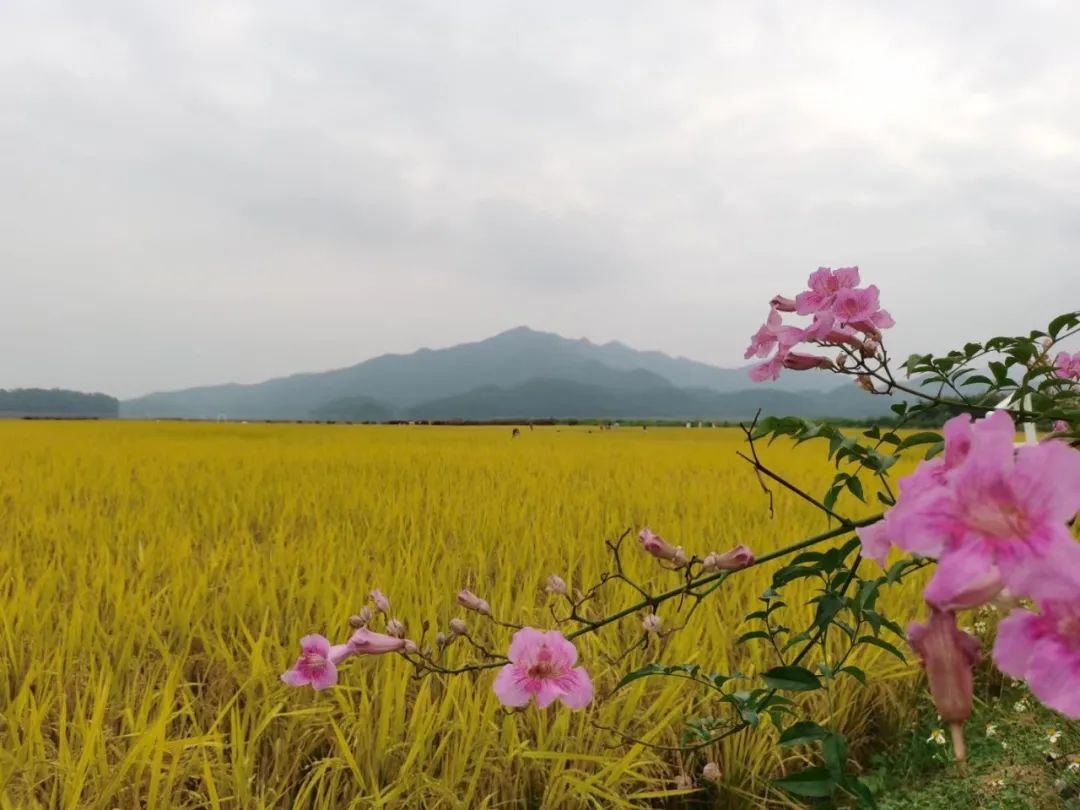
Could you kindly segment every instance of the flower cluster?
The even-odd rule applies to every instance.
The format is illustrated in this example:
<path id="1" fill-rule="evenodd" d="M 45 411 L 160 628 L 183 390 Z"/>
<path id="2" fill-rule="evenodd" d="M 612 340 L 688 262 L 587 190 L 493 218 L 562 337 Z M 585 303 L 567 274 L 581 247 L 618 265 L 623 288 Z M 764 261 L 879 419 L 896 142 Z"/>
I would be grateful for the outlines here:
<path id="1" fill-rule="evenodd" d="M 1080 717 L 1080 602 L 1080 548 L 1067 527 L 1080 509 L 1080 451 L 1055 438 L 1032 446 L 1014 447 L 1016 428 L 1010 415 L 1001 410 L 974 422 L 967 415 L 953 418 L 944 427 L 944 455 L 921 463 L 912 474 L 900 480 L 897 504 L 877 523 L 859 530 L 865 555 L 884 563 L 891 546 L 938 560 L 937 570 L 923 593 L 932 613 L 929 622 L 909 627 L 909 641 L 924 662 L 940 716 L 952 727 L 958 756 L 963 757 L 962 739 L 957 732 L 971 712 L 971 669 L 978 657 L 978 640 L 956 628 L 955 612 L 984 605 L 1004 592 L 1034 601 L 1040 613 L 1016 609 L 1001 623 L 992 656 L 1003 672 L 1027 681 L 1034 695 L 1047 705 L 1071 717 Z"/>
<path id="2" fill-rule="evenodd" d="M 778 295 L 771 300 L 767 322 L 753 335 L 744 357 L 770 358 L 763 363 L 751 368 L 749 374 L 755 382 L 778 379 L 781 369 L 804 370 L 815 368 L 832 368 L 836 365 L 829 357 L 793 352 L 800 343 L 809 342 L 822 346 L 841 346 L 870 357 L 878 352 L 881 330 L 895 325 L 891 315 L 879 306 L 879 289 L 874 285 L 861 287 L 858 267 L 831 269 L 822 266 L 808 277 L 808 288 L 793 299 Z M 783 324 L 781 313 L 793 313 L 812 317 L 811 325 L 802 328 Z"/>

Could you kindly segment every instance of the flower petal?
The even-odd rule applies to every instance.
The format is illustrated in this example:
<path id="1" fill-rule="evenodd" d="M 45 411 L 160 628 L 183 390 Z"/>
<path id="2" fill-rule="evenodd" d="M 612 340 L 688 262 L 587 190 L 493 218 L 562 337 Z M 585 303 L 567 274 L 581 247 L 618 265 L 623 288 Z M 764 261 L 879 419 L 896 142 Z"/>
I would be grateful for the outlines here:
<path id="1" fill-rule="evenodd" d="M 593 684 L 586 670 L 582 667 L 577 667 L 570 672 L 558 679 L 560 687 L 564 693 L 560 698 L 563 704 L 572 709 L 578 709 L 583 708 L 591 702 L 594 692 Z"/>
<path id="2" fill-rule="evenodd" d="M 1039 617 L 1029 611 L 1017 609 L 1001 621 L 998 627 L 996 640 L 993 649 L 993 659 L 996 665 L 1002 672 L 1015 678 L 1025 679 L 1033 647 L 1040 636 L 1039 626 Z"/>
<path id="3" fill-rule="evenodd" d="M 337 669 L 332 661 L 327 660 L 324 666 L 319 668 L 312 673 L 311 684 L 316 691 L 334 686 L 338 681 L 338 674 Z"/>
<path id="4" fill-rule="evenodd" d="M 311 680 L 308 675 L 296 668 L 287 671 L 280 676 L 283 683 L 296 687 L 307 685 Z"/>
<path id="5" fill-rule="evenodd" d="M 545 640 L 545 633 L 532 627 L 523 627 L 515 632 L 512 638 L 508 653 L 509 660 L 513 663 L 535 663 L 535 653 L 543 644 Z"/>
<path id="6" fill-rule="evenodd" d="M 555 699 L 560 698 L 564 695 L 564 691 L 559 685 L 557 679 L 551 678 L 546 678 L 539 681 L 539 688 L 536 694 L 536 699 L 538 708 L 543 709 L 550 705 Z"/>
<path id="7" fill-rule="evenodd" d="M 514 664 L 508 664 L 501 669 L 495 679 L 493 686 L 494 691 L 501 704 L 510 707 L 521 707 L 527 705 L 532 695 L 527 687 L 528 683 L 527 673 Z"/>
<path id="8" fill-rule="evenodd" d="M 325 637 L 319 634 L 310 634 L 301 638 L 300 643 L 301 648 L 304 653 L 318 655 L 324 658 L 329 658 L 331 644 Z"/>

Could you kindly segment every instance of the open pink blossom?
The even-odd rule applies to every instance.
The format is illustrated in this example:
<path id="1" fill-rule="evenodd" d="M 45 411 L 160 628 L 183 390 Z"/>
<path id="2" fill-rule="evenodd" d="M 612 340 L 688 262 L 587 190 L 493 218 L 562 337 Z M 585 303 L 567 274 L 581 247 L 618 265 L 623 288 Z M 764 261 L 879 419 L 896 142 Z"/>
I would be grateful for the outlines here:
<path id="1" fill-rule="evenodd" d="M 750 379 L 754 382 L 774 381 L 779 379 L 780 373 L 783 368 L 783 354 L 778 354 L 773 357 L 764 363 L 751 367 L 748 372 Z"/>
<path id="2" fill-rule="evenodd" d="M 809 290 L 799 294 L 795 299 L 798 314 L 807 315 L 831 309 L 838 293 L 842 290 L 856 288 L 860 281 L 858 267 L 839 268 L 834 271 L 829 268 L 822 267 L 810 275 L 808 282 Z"/>
<path id="3" fill-rule="evenodd" d="M 1053 424 L 1053 432 L 1066 432 L 1070 431 L 1070 426 L 1068 422 L 1064 420 L 1056 420 Z"/>
<path id="4" fill-rule="evenodd" d="M 845 324 L 868 322 L 879 309 L 879 290 L 874 284 L 864 289 L 843 289 L 836 294 L 832 304 L 831 311 L 838 323 Z"/>
<path id="5" fill-rule="evenodd" d="M 802 338 L 802 331 L 796 327 L 783 325 L 781 316 L 776 309 L 770 309 L 766 322 L 751 338 L 751 342 L 744 354 L 745 358 L 759 357 L 766 358 L 775 347 L 782 352 L 797 344 Z"/>
<path id="6" fill-rule="evenodd" d="M 347 643 L 347 647 L 353 654 L 378 655 L 405 650 L 409 640 L 372 631 L 365 628 L 360 628 L 355 631 Z"/>
<path id="7" fill-rule="evenodd" d="M 501 669 L 494 682 L 494 690 L 502 705 L 513 707 L 525 707 L 534 696 L 539 708 L 545 708 L 557 699 L 572 710 L 585 707 L 593 698 L 593 684 L 584 667 L 575 667 L 577 656 L 576 647 L 557 631 L 541 631 L 527 626 L 514 633 L 508 655 L 510 663 Z"/>
<path id="8" fill-rule="evenodd" d="M 292 686 L 301 686 L 309 684 L 316 690 L 324 689 L 336 684 L 338 679 L 337 665 L 354 653 L 348 644 L 332 646 L 324 636 L 316 634 L 303 636 L 300 642 L 302 653 L 292 668 L 281 675 L 281 681 Z"/>
<path id="9" fill-rule="evenodd" d="M 1024 609 L 1016 609 L 1000 623 L 993 653 L 994 661 L 1001 670 L 1012 677 L 1025 680 L 1033 693 L 1041 702 L 1073 719 L 1080 719 L 1080 586 L 1080 571 L 1074 568 L 1062 569 L 1052 576 L 1042 578 L 1036 586 L 1035 600 L 1040 612 L 1036 614 Z"/>
<path id="10" fill-rule="evenodd" d="M 1047 442 L 1014 450 L 1015 428 L 1010 414 L 998 411 L 975 424 L 970 435 L 970 448 L 960 464 L 946 472 L 944 485 L 932 488 L 915 500 L 900 520 L 892 521 L 889 530 L 894 543 L 911 548 L 935 538 L 942 543 L 937 570 L 927 590 L 938 601 L 949 601 L 950 595 L 962 592 L 974 580 L 989 576 L 996 565 L 1006 586 L 1020 594 L 1030 593 L 1030 585 L 1046 572 L 1076 560 L 1078 548 L 1066 525 L 1080 509 L 1080 453 L 1064 442 Z"/>
<path id="11" fill-rule="evenodd" d="M 1057 355 L 1055 359 L 1054 366 L 1057 376 L 1062 378 L 1080 381 L 1080 351 L 1070 355 L 1070 354 L 1063 352 Z"/>

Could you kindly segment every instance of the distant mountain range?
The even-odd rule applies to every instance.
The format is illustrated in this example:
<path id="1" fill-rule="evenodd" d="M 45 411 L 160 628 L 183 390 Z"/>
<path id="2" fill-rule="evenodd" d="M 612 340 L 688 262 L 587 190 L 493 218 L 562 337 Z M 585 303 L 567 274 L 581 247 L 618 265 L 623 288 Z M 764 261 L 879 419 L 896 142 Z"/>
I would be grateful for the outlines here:
<path id="1" fill-rule="evenodd" d="M 423 349 L 407 355 L 386 354 L 347 368 L 287 376 L 252 385 L 228 384 L 157 393 L 120 403 L 120 416 L 138 418 L 199 418 L 384 421 L 392 419 L 465 420 L 564 418 L 737 419 L 752 416 L 760 407 L 765 413 L 863 418 L 886 414 L 891 400 L 863 393 L 849 380 L 822 371 L 787 373 L 776 383 L 753 385 L 744 369 L 727 369 L 655 351 L 639 351 L 617 342 L 601 345 L 520 327 L 477 342 L 437 350 Z"/>

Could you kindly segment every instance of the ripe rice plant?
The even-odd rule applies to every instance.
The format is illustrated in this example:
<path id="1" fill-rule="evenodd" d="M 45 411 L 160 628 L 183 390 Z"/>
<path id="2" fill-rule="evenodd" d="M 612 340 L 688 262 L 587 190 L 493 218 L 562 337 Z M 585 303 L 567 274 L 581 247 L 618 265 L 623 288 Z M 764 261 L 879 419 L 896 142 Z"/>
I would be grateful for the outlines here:
<path id="1" fill-rule="evenodd" d="M 800 759 L 800 748 L 776 748 L 772 728 L 736 735 L 714 750 L 691 756 L 644 745 L 677 746 L 686 721 L 729 711 L 677 678 L 642 679 L 604 700 L 624 672 L 654 661 L 699 663 L 708 670 L 754 674 L 773 665 L 766 644 L 735 644 L 748 627 L 737 623 L 771 581 L 769 564 L 733 576 L 704 604 L 689 627 L 635 649 L 643 634 L 638 616 L 578 642 L 602 699 L 585 712 L 502 710 L 491 691 L 492 673 L 414 680 L 409 664 L 396 656 L 348 661 L 338 687 L 321 693 L 289 690 L 278 677 L 296 658 L 295 640 L 308 631 L 347 636 L 347 619 L 378 586 L 419 642 L 461 615 L 486 646 L 503 652 L 511 633 L 460 611 L 453 594 L 465 586 L 487 598 L 497 616 L 539 627 L 554 626 L 544 579 L 555 572 L 573 586 L 595 582 L 611 562 L 603 541 L 646 525 L 700 555 L 744 542 L 759 554 L 828 527 L 820 513 L 784 491 L 775 492 L 775 517 L 753 472 L 734 455 L 744 441 L 739 430 L 539 428 L 512 440 L 509 428 L 225 424 L 0 422 L 0 808 L 649 807 L 693 795 L 677 777 L 698 772 L 704 755 L 720 764 L 722 780 L 709 799 L 719 807 L 785 806 L 790 800 L 767 782 Z M 853 662 L 873 676 L 865 689 L 850 679 L 837 680 L 829 709 L 859 755 L 905 722 L 913 710 L 918 667 L 869 646 Z M 814 450 L 779 443 L 762 449 L 809 491 L 822 492 L 831 480 L 831 466 Z M 914 578 L 881 599 L 890 616 L 920 615 L 922 582 Z M 678 584 L 634 545 L 622 556 L 637 581 Z M 795 619 L 809 617 L 810 580 L 784 590 Z M 593 605 L 598 615 L 635 600 L 613 583 Z M 678 627 L 689 604 L 661 608 L 666 627 Z M 471 652 L 461 642 L 448 648 L 448 660 L 466 660 Z"/>

